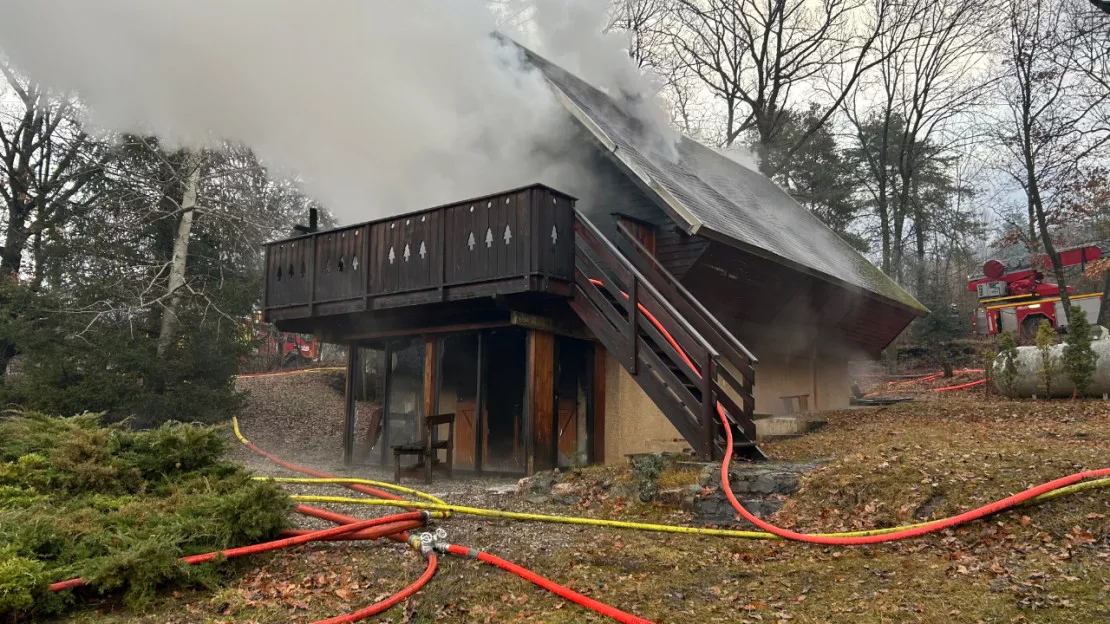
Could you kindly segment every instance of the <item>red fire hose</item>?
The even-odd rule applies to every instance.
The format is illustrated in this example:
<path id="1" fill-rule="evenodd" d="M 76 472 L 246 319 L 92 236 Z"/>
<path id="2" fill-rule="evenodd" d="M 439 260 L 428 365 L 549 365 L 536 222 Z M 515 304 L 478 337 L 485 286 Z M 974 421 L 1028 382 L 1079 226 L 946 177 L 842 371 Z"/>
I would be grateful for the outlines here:
<path id="1" fill-rule="evenodd" d="M 390 523 L 377 527 L 321 539 L 316 541 L 351 541 L 374 540 L 385 537 L 399 541 L 407 541 L 399 536 L 406 536 L 408 531 L 419 528 L 425 524 L 421 521 L 407 521 Z M 313 533 L 309 530 L 288 530 L 281 533 L 281 537 L 294 537 Z"/>
<path id="2" fill-rule="evenodd" d="M 627 613 L 613 607 L 590 598 L 552 581 L 518 565 L 488 553 L 463 546 L 451 544 L 446 548 L 450 553 L 459 556 L 474 558 L 501 568 L 577 604 L 584 606 L 598 613 L 626 624 L 653 624 L 649 620 Z"/>
<path id="3" fill-rule="evenodd" d="M 298 513 L 326 520 L 340 524 L 350 524 L 360 519 L 305 505 L 298 505 L 295 509 Z M 406 527 L 399 531 L 384 534 L 389 539 L 400 542 L 407 542 L 408 538 L 406 531 L 413 527 Z M 365 539 L 357 536 L 367 532 L 365 530 L 333 537 L 328 540 L 338 540 Z M 283 531 L 282 535 L 297 535 L 309 532 L 300 530 Z"/>
<path id="4" fill-rule="evenodd" d="M 291 463 L 283 460 L 259 448 L 252 443 L 244 440 L 244 444 L 251 450 L 277 464 L 290 470 L 319 478 L 336 478 L 333 476 Z M 380 498 L 395 500 L 403 500 L 401 497 L 390 492 L 373 488 L 368 486 L 357 484 L 347 484 L 346 488 Z"/>
<path id="5" fill-rule="evenodd" d="M 944 371 L 938 371 L 938 372 L 914 379 L 888 382 L 888 385 L 894 386 L 899 385 L 904 385 L 920 383 L 937 379 L 944 375 Z M 952 371 L 952 376 L 964 374 L 981 374 L 985 372 L 984 369 L 961 369 Z"/>
<path id="6" fill-rule="evenodd" d="M 423 516 L 420 512 L 407 512 L 384 517 L 358 521 L 323 530 L 258 544 L 184 557 L 179 560 L 190 565 L 211 561 L 219 557 L 232 558 L 265 552 L 298 545 L 311 541 L 325 539 L 345 534 L 403 521 L 414 521 L 417 526 L 421 525 Z M 47 590 L 54 592 L 86 586 L 86 582 L 82 577 L 50 584 Z"/>
<path id="7" fill-rule="evenodd" d="M 733 437 L 723 408 L 718 404 L 718 412 L 725 426 L 726 448 L 721 470 L 722 489 L 733 507 L 746 519 L 757 527 L 786 539 L 826 545 L 862 545 L 895 541 L 928 534 L 963 524 L 1016 506 L 1043 493 L 1070 485 L 1088 478 L 1104 477 L 1110 475 L 1110 468 L 1082 472 L 1057 479 L 971 511 L 926 525 L 906 529 L 888 534 L 856 537 L 826 537 L 800 533 L 778 527 L 764 521 L 747 511 L 735 497 L 729 484 L 728 467 L 731 460 Z"/>
<path id="8" fill-rule="evenodd" d="M 582 595 L 522 567 L 485 552 L 473 550 L 476 558 L 499 567 L 571 601 L 624 623 L 639 624 L 652 624 L 651 622 Z M 336 477 L 287 462 L 259 448 L 249 441 L 243 442 L 253 451 L 282 466 L 293 471 L 325 479 Z M 302 513 L 348 526 L 361 521 L 356 518 L 321 509 L 300 505 L 296 510 Z M 397 500 L 403 500 L 398 496 L 368 487 L 350 483 L 347 487 L 376 496 Z M 448 548 L 461 549 L 461 552 L 448 551 L 463 556 L 470 556 L 472 549 L 453 545 Z M 352 622 L 356 620 L 334 619 L 314 624 L 324 624 L 334 622 Z M 386 535 L 391 539 L 406 539 L 396 535 Z M 362 616 L 367 617 L 382 611 L 375 611 Z M 378 607 L 374 605 L 363 611 Z M 336 539 L 330 536 L 324 539 Z M 404 599 L 403 597 L 392 604 Z M 418 591 L 418 587 L 411 592 Z M 397 594 L 388 601 L 401 594 Z"/>
<path id="9" fill-rule="evenodd" d="M 741 505 L 731 490 L 728 477 L 728 468 L 732 458 L 733 437 L 727 414 L 719 402 L 716 408 L 723 424 L 726 438 L 726 449 L 721 468 L 721 484 L 727 498 L 740 515 L 759 528 L 785 539 L 829 545 L 857 545 L 881 543 L 910 538 L 957 526 L 1012 507 L 1050 491 L 1090 478 L 1110 475 L 1110 468 L 1083 472 L 1058 479 L 980 508 L 940 521 L 887 534 L 853 537 L 835 537 L 803 534 L 771 525 L 752 514 Z M 490 554 L 458 545 L 447 545 L 446 551 L 455 555 L 471 557 L 499 567 L 567 599 L 621 622 L 640 624 L 651 624 L 648 620 L 627 613 L 573 591 L 522 567 Z M 429 558 L 429 568 L 416 583 L 386 600 L 354 613 L 327 620 L 318 624 L 335 624 L 354 621 L 384 611 L 419 590 L 434 574 L 436 563 L 434 555 Z M 316 539 L 334 538 L 365 530 L 365 526 L 351 517 L 306 507 L 305 513 L 342 523 L 347 530 Z M 641 304 L 637 304 L 638 310 L 653 324 L 697 376 L 703 375 L 662 324 Z M 321 478 L 334 478 L 328 475 L 283 461 L 244 440 L 251 450 L 288 469 Z M 348 485 L 352 489 L 382 498 L 401 500 L 397 495 L 360 485 Z M 312 532 L 286 538 L 292 540 L 312 537 Z M 595 286 L 604 287 L 601 281 L 590 279 Z M 935 379 L 938 375 L 919 379 L 914 382 Z M 981 380 L 960 387 L 967 387 L 986 382 Z"/>
<path id="10" fill-rule="evenodd" d="M 1013 507 L 1047 492 L 1073 484 L 1086 479 L 1110 476 L 1110 468 L 1086 471 L 1060 478 L 962 514 L 924 525 L 884 534 L 852 537 L 836 537 L 805 534 L 778 527 L 762 520 L 744 508 L 736 498 L 729 483 L 728 470 L 733 454 L 733 436 L 727 414 L 722 405 L 718 402 L 716 407 L 723 426 L 726 439 L 725 452 L 720 471 L 722 489 L 730 503 L 739 514 L 758 528 L 785 539 L 810 543 L 829 545 L 861 545 L 891 542 L 919 536 L 954 527 Z M 702 374 L 671 335 L 642 304 L 637 304 L 639 310 L 648 319 L 675 350 L 697 376 Z M 600 287 L 605 285 L 599 280 L 591 279 L 591 283 Z M 622 292 L 627 300 L 628 295 Z"/>
<path id="11" fill-rule="evenodd" d="M 968 383 L 952 386 L 939 388 L 935 388 L 930 391 L 934 392 L 939 392 L 956 390 L 968 388 L 977 386 L 985 384 L 988 381 L 985 379 L 981 379 L 976 381 Z"/>
<path id="12" fill-rule="evenodd" d="M 381 613 L 389 609 L 413 595 L 427 584 L 435 574 L 438 562 L 436 554 L 430 553 L 427 559 L 427 567 L 424 573 L 412 584 L 388 598 L 360 610 L 343 615 L 316 622 L 313 624 L 343 624 L 356 622 Z"/>
<path id="13" fill-rule="evenodd" d="M 944 372 L 939 372 L 922 377 L 913 379 L 894 382 L 888 382 L 889 386 L 906 385 L 920 383 L 936 379 L 942 376 Z"/>
<path id="14" fill-rule="evenodd" d="M 587 597 L 518 565 L 486 552 L 463 546 L 451 544 L 446 549 L 448 553 L 460 556 L 474 558 L 501 568 L 575 603 L 626 624 L 652 624 L 651 622 Z M 347 524 L 357 522 L 357 518 L 331 512 L 309 508 L 316 512 L 323 511 L 327 516 L 322 515 L 316 516 L 332 521 Z"/>

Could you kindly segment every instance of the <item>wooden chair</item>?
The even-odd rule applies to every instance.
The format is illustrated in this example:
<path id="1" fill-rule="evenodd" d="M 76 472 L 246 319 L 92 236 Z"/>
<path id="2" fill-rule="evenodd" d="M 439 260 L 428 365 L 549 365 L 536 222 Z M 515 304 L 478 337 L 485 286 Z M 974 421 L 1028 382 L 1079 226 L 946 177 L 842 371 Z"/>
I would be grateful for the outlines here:
<path id="1" fill-rule="evenodd" d="M 403 455 L 416 455 L 418 459 L 414 467 L 424 465 L 425 475 L 425 482 L 430 484 L 432 480 L 433 465 L 438 459 L 438 450 L 446 450 L 446 471 L 449 479 L 452 475 L 454 427 L 455 421 L 455 413 L 430 416 L 425 418 L 424 437 L 422 441 L 392 447 L 395 460 L 395 482 L 400 483 L 401 479 L 401 459 Z M 438 427 L 444 424 L 448 425 L 448 434 L 446 440 L 436 440 L 436 432 Z"/>

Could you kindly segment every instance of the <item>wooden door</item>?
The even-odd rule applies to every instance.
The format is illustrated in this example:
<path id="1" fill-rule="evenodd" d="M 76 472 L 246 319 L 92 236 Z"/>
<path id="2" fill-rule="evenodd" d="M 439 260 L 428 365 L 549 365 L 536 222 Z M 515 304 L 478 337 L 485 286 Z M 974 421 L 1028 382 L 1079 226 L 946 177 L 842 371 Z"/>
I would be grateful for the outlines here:
<path id="1" fill-rule="evenodd" d="M 477 414 L 475 401 L 469 400 L 467 401 L 458 401 L 455 408 L 456 417 L 454 445 L 454 469 L 472 470 L 476 469 L 475 460 L 477 433 Z"/>
<path id="2" fill-rule="evenodd" d="M 560 466 L 569 466 L 573 464 L 578 454 L 578 446 L 577 431 L 578 427 L 577 414 L 577 401 L 572 398 L 559 397 L 557 413 L 558 461 Z"/>
<path id="3" fill-rule="evenodd" d="M 649 223 L 622 215 L 618 217 L 620 221 L 644 247 L 653 257 L 656 253 L 656 227 Z"/>

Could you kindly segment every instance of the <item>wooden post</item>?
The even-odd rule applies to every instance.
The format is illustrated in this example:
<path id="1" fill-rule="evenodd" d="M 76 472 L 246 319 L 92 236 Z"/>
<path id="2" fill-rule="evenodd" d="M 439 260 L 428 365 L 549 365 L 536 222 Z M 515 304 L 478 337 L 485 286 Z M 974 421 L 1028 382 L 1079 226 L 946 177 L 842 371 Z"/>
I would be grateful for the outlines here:
<path id="1" fill-rule="evenodd" d="M 423 389 L 424 396 L 422 417 L 419 422 L 420 438 L 428 445 L 423 456 L 426 483 L 431 483 L 433 466 L 437 453 L 430 447 L 437 439 L 437 428 L 426 426 L 426 419 L 430 416 L 436 415 L 437 405 L 437 348 L 438 340 L 434 335 L 424 335 L 424 341 L 425 351 Z"/>
<path id="2" fill-rule="evenodd" d="M 478 338 L 477 372 L 474 425 L 475 429 L 474 436 L 475 440 L 474 461 L 476 473 L 481 474 L 483 469 L 483 455 L 485 451 L 483 443 L 485 429 L 487 425 L 484 413 L 486 400 L 485 386 L 487 375 L 487 358 L 485 342 L 486 331 L 479 331 Z"/>
<path id="3" fill-rule="evenodd" d="M 638 372 L 638 353 L 637 332 L 638 300 L 639 298 L 637 276 L 633 274 L 629 290 L 628 309 L 628 325 L 626 329 L 629 348 L 629 371 L 631 375 L 635 377 Z"/>
<path id="4" fill-rule="evenodd" d="M 314 234 L 309 239 L 310 243 L 308 248 L 304 253 L 312 257 L 311 270 L 308 274 L 308 292 L 309 316 L 315 315 L 315 280 L 317 252 L 318 235 Z"/>
<path id="5" fill-rule="evenodd" d="M 391 444 L 390 434 L 391 424 L 390 412 L 391 412 L 390 398 L 392 389 L 393 355 L 392 344 L 386 341 L 384 352 L 385 369 L 384 370 L 384 385 L 382 399 L 382 417 L 381 456 L 380 465 L 387 466 L 389 448 Z"/>
<path id="6" fill-rule="evenodd" d="M 350 343 L 348 347 L 348 352 L 346 372 L 345 401 L 345 415 L 343 461 L 344 465 L 349 466 L 353 461 L 355 427 L 357 414 L 356 391 L 356 376 L 359 371 L 359 347 L 357 343 Z"/>
<path id="7" fill-rule="evenodd" d="M 703 450 L 702 455 L 704 460 L 715 461 L 715 419 L 719 417 L 716 413 L 716 405 L 717 401 L 713 389 L 716 373 L 715 367 L 716 363 L 712 355 L 707 353 L 704 363 L 701 368 L 702 376 L 700 380 L 702 400 L 701 411 L 701 423 L 703 430 Z M 723 423 L 724 427 L 728 425 Z"/>
<path id="8" fill-rule="evenodd" d="M 266 245 L 264 249 L 264 272 L 265 278 L 263 282 L 264 286 L 263 299 L 263 320 L 269 323 L 270 299 L 271 301 L 270 292 L 272 284 L 271 280 L 275 278 L 275 274 L 271 273 L 271 251 L 272 245 Z"/>
<path id="9" fill-rule="evenodd" d="M 531 451 L 530 472 L 554 469 L 556 460 L 554 454 L 555 442 L 554 383 L 554 335 L 549 332 L 529 330 L 528 353 L 530 378 L 528 382 L 531 429 Z"/>
<path id="10" fill-rule="evenodd" d="M 423 391 L 424 395 L 423 418 L 435 415 L 436 405 L 436 364 L 437 340 L 432 336 L 424 336 L 425 348 L 424 373 Z M 422 422 L 420 430 L 424 429 Z"/>
<path id="11" fill-rule="evenodd" d="M 588 459 L 592 463 L 601 464 L 605 463 L 605 429 L 606 365 L 606 350 L 600 342 L 594 342 L 593 347 L 594 351 L 592 371 L 593 375 L 593 387 L 591 408 L 588 413 L 592 415 L 592 456 Z"/>
<path id="12" fill-rule="evenodd" d="M 813 410 L 818 411 L 818 355 L 816 346 L 813 347 L 811 361 L 812 375 L 812 380 L 813 388 L 812 392 L 813 398 Z"/>

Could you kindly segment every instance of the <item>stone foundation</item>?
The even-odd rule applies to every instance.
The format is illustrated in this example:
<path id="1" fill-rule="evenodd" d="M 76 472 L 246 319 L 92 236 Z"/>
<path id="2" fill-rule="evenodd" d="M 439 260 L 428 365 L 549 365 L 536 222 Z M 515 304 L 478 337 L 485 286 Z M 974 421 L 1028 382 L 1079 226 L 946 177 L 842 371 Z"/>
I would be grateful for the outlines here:
<path id="1" fill-rule="evenodd" d="M 785 504 L 786 496 L 797 491 L 800 477 L 815 468 L 815 464 L 767 462 L 755 464 L 731 464 L 729 480 L 732 491 L 745 508 L 761 519 L 765 519 L 777 512 Z M 752 526 L 740 517 L 719 487 L 720 464 L 708 464 L 703 469 L 699 479 L 700 487 L 688 494 L 683 501 L 683 507 L 693 512 L 696 522 L 719 525 Z"/>
<path id="2" fill-rule="evenodd" d="M 816 467 L 816 463 L 763 462 L 759 463 L 733 463 L 730 467 L 730 482 L 733 492 L 744 507 L 762 519 L 766 519 L 781 509 L 789 495 L 797 491 L 801 477 Z M 693 472 L 701 470 L 697 484 L 660 491 L 653 499 L 666 506 L 679 507 L 692 513 L 694 524 L 706 524 L 724 526 L 751 527 L 750 523 L 740 518 L 719 487 L 720 464 L 684 461 L 681 457 L 656 456 L 664 461 Z M 614 484 L 610 481 L 586 483 L 558 471 L 550 471 L 537 474 L 520 482 L 519 494 L 533 504 L 551 503 L 569 506 L 593 503 L 599 497 L 620 497 L 629 500 L 640 498 L 643 492 L 643 484 L 633 483 Z"/>

